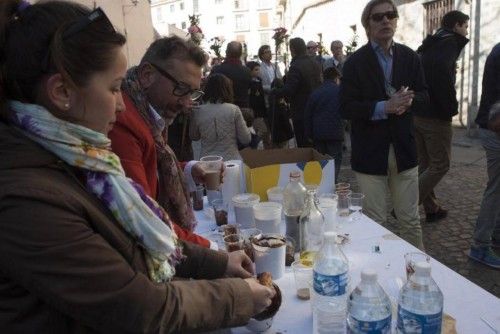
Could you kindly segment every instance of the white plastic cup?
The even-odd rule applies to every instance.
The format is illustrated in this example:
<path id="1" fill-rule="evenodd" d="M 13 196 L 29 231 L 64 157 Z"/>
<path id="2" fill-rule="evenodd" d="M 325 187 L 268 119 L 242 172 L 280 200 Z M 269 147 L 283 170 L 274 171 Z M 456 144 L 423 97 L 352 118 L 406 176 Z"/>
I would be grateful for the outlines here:
<path id="1" fill-rule="evenodd" d="M 254 205 L 253 209 L 255 221 L 255 227 L 259 229 L 264 233 L 280 233 L 280 224 L 281 220 L 282 206 L 280 203 L 272 202 L 262 202 Z"/>
<path id="2" fill-rule="evenodd" d="M 252 244 L 254 251 L 254 256 L 256 273 L 259 274 L 263 272 L 270 272 L 274 281 L 282 277 L 285 273 L 286 240 L 284 236 L 277 234 L 263 234 L 252 239 Z M 264 246 L 257 244 L 263 240 L 270 242 L 274 245 L 268 246 Z"/>
<path id="3" fill-rule="evenodd" d="M 255 223 L 253 207 L 256 204 L 260 202 L 260 198 L 258 194 L 244 193 L 242 194 L 238 194 L 232 197 L 232 203 L 234 208 L 235 218 L 236 223 L 240 224 L 242 228 L 255 228 Z"/>

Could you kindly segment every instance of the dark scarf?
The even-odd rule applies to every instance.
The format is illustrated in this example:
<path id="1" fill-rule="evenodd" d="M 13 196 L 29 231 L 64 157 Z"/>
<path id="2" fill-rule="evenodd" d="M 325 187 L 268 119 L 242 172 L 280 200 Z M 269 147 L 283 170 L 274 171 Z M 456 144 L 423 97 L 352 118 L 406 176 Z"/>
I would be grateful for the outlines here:
<path id="1" fill-rule="evenodd" d="M 156 148 L 159 180 L 158 187 L 158 196 L 157 201 L 166 211 L 175 223 L 185 229 L 192 232 L 197 224 L 191 205 L 190 195 L 187 188 L 183 173 L 180 167 L 175 154 L 166 142 L 165 133 L 158 131 L 154 124 L 149 111 L 150 107 L 137 76 L 137 67 L 133 67 L 127 71 L 126 78 L 122 86 L 122 90 L 131 98 L 134 104 L 150 129 L 154 139 Z"/>

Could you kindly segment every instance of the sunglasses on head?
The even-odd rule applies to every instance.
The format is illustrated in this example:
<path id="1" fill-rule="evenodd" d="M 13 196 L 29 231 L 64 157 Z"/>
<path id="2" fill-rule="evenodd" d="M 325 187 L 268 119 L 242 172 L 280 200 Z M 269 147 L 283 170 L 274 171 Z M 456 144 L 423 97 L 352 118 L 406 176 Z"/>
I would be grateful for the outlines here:
<path id="1" fill-rule="evenodd" d="M 152 63 L 149 63 L 153 68 L 157 70 L 160 74 L 174 83 L 174 87 L 172 92 L 173 96 L 182 97 L 189 95 L 192 101 L 196 101 L 204 95 L 204 92 L 198 89 L 191 89 L 190 85 L 184 82 L 181 82 L 176 79 L 170 74 L 159 66 Z"/>
<path id="2" fill-rule="evenodd" d="M 112 33 L 116 33 L 114 27 L 111 22 L 102 9 L 98 7 L 91 12 L 86 16 L 77 19 L 74 23 L 70 25 L 62 35 L 62 41 L 68 40 L 70 38 L 86 29 L 90 25 L 95 23 L 102 22 L 103 23 L 102 28 L 105 32 Z M 50 71 L 50 46 L 42 60 L 42 67 L 45 73 Z"/>
<path id="3" fill-rule="evenodd" d="M 370 16 L 370 17 L 373 21 L 378 22 L 382 21 L 385 18 L 383 17 L 387 17 L 388 20 L 392 20 L 398 18 L 398 13 L 395 11 L 386 11 L 388 12 L 379 13 L 375 13 Z"/>

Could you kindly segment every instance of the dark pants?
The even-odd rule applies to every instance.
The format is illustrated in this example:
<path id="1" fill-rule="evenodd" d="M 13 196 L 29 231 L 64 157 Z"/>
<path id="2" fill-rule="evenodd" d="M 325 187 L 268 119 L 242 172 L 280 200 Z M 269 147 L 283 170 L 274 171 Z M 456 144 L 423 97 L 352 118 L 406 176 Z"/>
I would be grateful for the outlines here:
<path id="1" fill-rule="evenodd" d="M 338 178 L 341 166 L 342 156 L 342 149 L 343 141 L 333 141 L 314 140 L 314 148 L 319 152 L 323 154 L 327 154 L 334 158 L 335 168 L 335 183 L 338 183 Z"/>
<path id="2" fill-rule="evenodd" d="M 294 119 L 292 119 L 295 136 L 297 145 L 298 148 L 303 147 L 301 148 L 308 147 L 312 147 L 312 144 L 306 139 L 304 134 L 305 132 L 304 124 L 304 120 Z"/>

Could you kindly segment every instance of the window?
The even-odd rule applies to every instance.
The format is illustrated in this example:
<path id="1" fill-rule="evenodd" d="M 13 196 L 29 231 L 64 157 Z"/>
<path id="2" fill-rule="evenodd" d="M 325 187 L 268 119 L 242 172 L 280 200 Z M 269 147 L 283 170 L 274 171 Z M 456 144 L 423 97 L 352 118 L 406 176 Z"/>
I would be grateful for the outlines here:
<path id="1" fill-rule="evenodd" d="M 270 6 L 270 0 L 259 0 L 258 4 L 258 8 L 269 8 Z"/>
<path id="2" fill-rule="evenodd" d="M 184 3 L 182 2 L 178 5 L 180 6 L 180 10 L 184 10 Z"/>
<path id="3" fill-rule="evenodd" d="M 435 0 L 437 1 L 428 2 L 424 4 L 424 36 L 428 34 L 432 34 L 436 29 L 440 27 L 441 21 L 443 16 L 448 12 L 454 9 L 454 0 Z"/>
<path id="4" fill-rule="evenodd" d="M 197 0 L 193 0 L 193 11 L 194 13 L 198 13 L 199 11 L 199 1 Z"/>
<path id="5" fill-rule="evenodd" d="M 172 14 L 175 10 L 175 8 L 174 4 L 171 4 L 170 7 L 170 11 Z"/>
<path id="6" fill-rule="evenodd" d="M 186 29 L 186 22 L 182 22 L 181 25 L 181 29 Z"/>
<path id="7" fill-rule="evenodd" d="M 216 24 L 219 25 L 223 25 L 224 23 L 224 17 L 222 16 L 217 16 L 216 19 Z"/>
<path id="8" fill-rule="evenodd" d="M 260 33 L 260 45 L 271 45 L 270 41 L 270 37 L 268 32 L 262 32 L 264 33 Z"/>
<path id="9" fill-rule="evenodd" d="M 222 4 L 223 2 L 223 0 L 215 0 L 215 4 L 218 5 Z"/>
<path id="10" fill-rule="evenodd" d="M 261 12 L 263 13 L 259 13 L 259 25 L 261 28 L 265 28 L 269 27 L 269 23 L 268 14 L 267 12 Z"/>
<path id="11" fill-rule="evenodd" d="M 235 29 L 238 30 L 248 30 L 248 22 L 246 16 L 242 14 L 239 14 L 235 16 Z"/>
<path id="12" fill-rule="evenodd" d="M 235 10 L 239 10 L 246 9 L 247 7 L 247 0 L 234 0 L 234 8 Z"/>
<path id="13" fill-rule="evenodd" d="M 157 7 L 156 10 L 156 15 L 157 21 L 162 22 L 163 22 L 162 15 L 162 9 L 161 7 Z"/>

